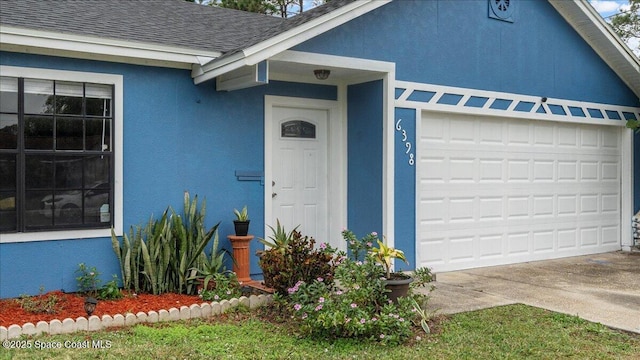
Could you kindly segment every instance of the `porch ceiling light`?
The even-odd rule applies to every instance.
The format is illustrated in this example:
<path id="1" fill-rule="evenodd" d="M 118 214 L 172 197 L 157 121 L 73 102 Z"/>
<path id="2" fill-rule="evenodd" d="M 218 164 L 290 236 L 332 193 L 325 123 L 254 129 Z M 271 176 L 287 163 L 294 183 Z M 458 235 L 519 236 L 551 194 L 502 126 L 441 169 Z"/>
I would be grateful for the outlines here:
<path id="1" fill-rule="evenodd" d="M 314 70 L 314 72 L 315 77 L 319 80 L 325 80 L 329 77 L 330 73 L 330 70 L 328 69 L 318 69 Z"/>

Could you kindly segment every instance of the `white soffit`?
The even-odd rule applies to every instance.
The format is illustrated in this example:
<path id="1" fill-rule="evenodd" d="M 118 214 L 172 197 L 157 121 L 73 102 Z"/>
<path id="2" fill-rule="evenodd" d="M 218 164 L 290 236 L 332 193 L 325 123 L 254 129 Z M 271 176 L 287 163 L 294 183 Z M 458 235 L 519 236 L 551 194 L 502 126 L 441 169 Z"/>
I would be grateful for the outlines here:
<path id="1" fill-rule="evenodd" d="M 614 71 L 637 96 L 640 97 L 640 59 L 633 54 L 626 44 L 615 34 L 611 28 L 593 8 L 586 0 L 547 0 L 594 50 Z"/>

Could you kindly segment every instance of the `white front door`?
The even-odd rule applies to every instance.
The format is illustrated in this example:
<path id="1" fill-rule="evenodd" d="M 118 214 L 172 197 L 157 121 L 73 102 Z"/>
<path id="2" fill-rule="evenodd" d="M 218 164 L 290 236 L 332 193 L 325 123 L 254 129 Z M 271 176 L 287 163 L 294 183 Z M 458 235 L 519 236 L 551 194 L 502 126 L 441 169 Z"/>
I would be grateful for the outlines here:
<path id="1" fill-rule="evenodd" d="M 271 130 L 273 149 L 271 163 L 272 175 L 270 184 L 265 185 L 271 186 L 272 206 L 271 224 L 274 228 L 277 220 L 289 231 L 298 225 L 302 234 L 313 237 L 320 242 L 328 242 L 328 167 L 327 163 L 328 143 L 328 127 L 329 111 L 325 109 L 308 109 L 296 107 L 274 106 L 272 110 L 273 120 Z"/>
<path id="2" fill-rule="evenodd" d="M 347 222 L 346 199 L 346 156 L 347 152 L 346 139 L 346 124 L 338 101 L 272 96 L 265 96 L 265 189 L 264 193 L 265 215 L 265 239 L 272 234 L 267 225 L 275 227 L 278 219 L 288 232 L 298 225 L 303 235 L 312 236 L 316 241 L 316 246 L 325 242 L 346 251 L 341 233 Z"/>

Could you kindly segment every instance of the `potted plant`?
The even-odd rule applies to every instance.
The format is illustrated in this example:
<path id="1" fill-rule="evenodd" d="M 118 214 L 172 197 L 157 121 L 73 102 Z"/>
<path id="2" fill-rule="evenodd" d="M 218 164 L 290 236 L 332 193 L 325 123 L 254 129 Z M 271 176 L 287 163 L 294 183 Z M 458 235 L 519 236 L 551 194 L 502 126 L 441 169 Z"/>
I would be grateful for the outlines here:
<path id="1" fill-rule="evenodd" d="M 236 220 L 234 220 L 235 236 L 247 236 L 249 227 L 250 220 L 248 218 L 247 206 L 245 205 L 241 211 L 234 209 L 234 213 L 236 217 Z"/>
<path id="2" fill-rule="evenodd" d="M 371 253 L 374 259 L 384 267 L 385 271 L 385 288 L 390 291 L 387 295 L 388 298 L 396 303 L 398 298 L 407 295 L 410 285 L 414 280 L 411 276 L 398 272 L 391 272 L 392 259 L 399 259 L 408 264 L 403 251 L 387 246 L 386 244 L 378 239 L 377 242 L 379 247 L 374 247 L 371 249 Z"/>

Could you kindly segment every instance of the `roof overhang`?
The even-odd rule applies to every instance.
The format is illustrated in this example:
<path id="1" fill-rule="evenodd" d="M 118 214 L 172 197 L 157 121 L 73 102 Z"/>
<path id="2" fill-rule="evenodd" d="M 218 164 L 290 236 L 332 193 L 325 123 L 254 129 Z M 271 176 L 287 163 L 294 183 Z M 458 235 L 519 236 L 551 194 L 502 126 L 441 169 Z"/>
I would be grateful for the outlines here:
<path id="1" fill-rule="evenodd" d="M 253 66 L 297 45 L 382 6 L 390 2 L 392 0 L 362 0 L 355 1 L 317 18 L 304 23 L 269 39 L 227 56 L 212 61 L 202 66 L 195 66 L 192 75 L 196 84 L 201 83 L 221 75 L 246 66 Z"/>
<path id="2" fill-rule="evenodd" d="M 222 55 L 218 52 L 197 51 L 193 49 L 146 43 L 69 34 L 5 26 L 0 26 L 0 50 L 4 51 L 32 53 L 36 54 L 109 61 L 185 69 L 192 69 L 194 64 L 204 64 Z"/>
<path id="3" fill-rule="evenodd" d="M 625 83 L 639 98 L 640 96 L 640 59 L 634 55 L 630 49 L 587 1 L 588 0 L 576 0 L 572 1 L 560 0 L 548 0 L 551 4 L 608 65 Z"/>

